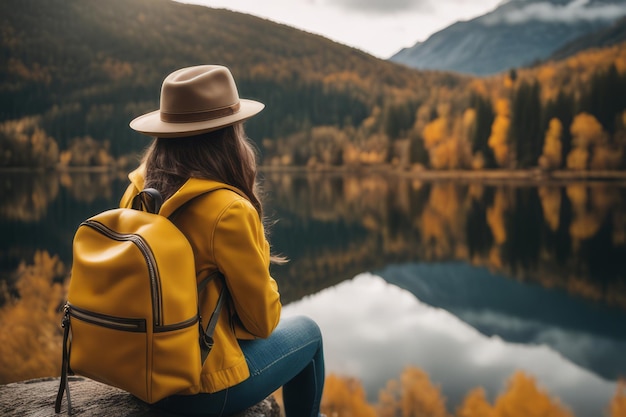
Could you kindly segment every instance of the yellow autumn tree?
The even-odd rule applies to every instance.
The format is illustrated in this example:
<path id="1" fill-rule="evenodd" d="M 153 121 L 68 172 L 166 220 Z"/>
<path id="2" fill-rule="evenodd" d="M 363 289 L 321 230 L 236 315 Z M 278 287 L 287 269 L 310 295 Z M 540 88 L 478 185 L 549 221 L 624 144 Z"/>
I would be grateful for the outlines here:
<path id="1" fill-rule="evenodd" d="M 549 126 L 546 132 L 542 154 L 539 158 L 538 164 L 541 168 L 548 169 L 556 169 L 561 166 L 562 158 L 562 145 L 561 140 L 563 127 L 561 121 L 557 118 L 552 118 L 550 121 Z"/>
<path id="2" fill-rule="evenodd" d="M 62 335 L 59 326 L 61 315 L 57 309 L 63 298 L 64 289 L 57 280 L 65 276 L 65 267 L 57 256 L 51 256 L 46 252 L 36 251 L 32 264 L 21 263 L 14 274 L 18 278 L 16 286 L 21 297 L 15 299 L 8 294 L 6 287 L 0 286 L 0 291 L 7 301 L 0 309 L 0 320 L 3 330 L 0 334 L 0 385 L 23 380 L 60 374 L 60 363 L 49 358 L 61 358 Z"/>
<path id="3" fill-rule="evenodd" d="M 309 142 L 310 152 L 311 156 L 308 163 L 311 164 L 313 159 L 318 163 L 325 165 L 339 165 L 343 163 L 342 153 L 344 146 L 349 142 L 345 132 L 333 126 L 317 126 L 311 130 Z"/>
<path id="4" fill-rule="evenodd" d="M 424 140 L 424 146 L 429 153 L 430 163 L 431 167 L 435 169 L 457 169 L 469 167 L 471 163 L 471 146 L 469 140 L 469 136 L 475 125 L 475 111 L 471 109 L 466 110 L 462 118 L 455 119 L 451 130 L 451 123 L 448 116 L 449 110 L 444 108 L 439 111 L 443 115 L 427 123 L 422 131 L 422 136 Z"/>
<path id="5" fill-rule="evenodd" d="M 493 205 L 487 209 L 487 222 L 494 238 L 494 242 L 498 245 L 505 244 L 507 237 L 505 217 L 510 205 L 507 196 L 503 188 L 498 188 L 495 193 Z"/>
<path id="6" fill-rule="evenodd" d="M 416 220 L 415 226 L 421 231 L 422 241 L 426 250 L 427 256 L 439 259 L 443 257 L 451 256 L 454 250 L 460 249 L 464 245 L 458 245 L 454 237 L 462 233 L 465 227 L 464 218 L 461 214 L 463 211 L 463 196 L 459 194 L 458 188 L 452 183 L 437 183 L 432 186 L 428 201 L 425 205 L 422 214 Z"/>
<path id="7" fill-rule="evenodd" d="M 596 147 L 601 152 L 601 148 L 607 146 L 607 136 L 601 125 L 595 117 L 589 113 L 583 112 L 575 116 L 570 127 L 570 131 L 572 135 L 572 149 L 567 157 L 567 168 L 575 170 L 584 170 L 589 168 L 590 164 L 590 156 L 592 147 Z"/>
<path id="8" fill-rule="evenodd" d="M 115 160 L 110 154 L 110 141 L 99 141 L 90 136 L 85 136 L 72 139 L 68 149 L 62 152 L 60 158 L 61 164 L 67 166 L 80 166 L 84 167 L 91 166 L 111 166 L 115 164 Z"/>
<path id="9" fill-rule="evenodd" d="M 557 231 L 560 223 L 561 194 L 560 188 L 556 187 L 540 186 L 538 189 L 538 193 L 543 211 L 544 221 L 552 231 Z"/>
<path id="10" fill-rule="evenodd" d="M 387 386 L 381 392 L 379 398 L 378 417 L 394 417 L 400 415 L 403 417 L 448 417 L 445 405 L 445 399 L 442 394 L 439 386 L 433 385 L 428 375 L 421 369 L 409 366 L 403 372 L 400 378 L 400 383 L 393 380 L 388 382 Z"/>
<path id="11" fill-rule="evenodd" d="M 507 241 L 506 218 L 507 213 L 511 205 L 508 196 L 503 188 L 498 188 L 494 197 L 494 201 L 492 206 L 488 207 L 486 215 L 486 219 L 494 240 L 494 244 L 490 250 L 489 255 L 489 265 L 495 268 L 503 268 L 502 251 L 502 245 Z"/>
<path id="12" fill-rule="evenodd" d="M 493 150 L 496 161 L 500 167 L 507 167 L 510 163 L 510 151 L 507 137 L 510 124 L 510 108 L 508 100 L 504 99 L 498 99 L 495 105 L 495 110 L 496 116 L 492 125 L 490 137 L 488 139 L 488 145 Z"/>
<path id="13" fill-rule="evenodd" d="M 588 167 L 589 152 L 587 149 L 583 149 L 578 147 L 575 147 L 568 153 L 567 158 L 567 168 L 574 170 L 584 170 Z"/>
<path id="14" fill-rule="evenodd" d="M 606 138 L 606 134 L 598 120 L 593 115 L 583 112 L 575 116 L 570 127 L 570 131 L 572 135 L 572 142 L 575 147 L 587 148 L 592 145 L 601 143 Z"/>
<path id="15" fill-rule="evenodd" d="M 534 379 L 521 371 L 517 371 L 509 380 L 507 386 L 506 391 L 497 398 L 494 406 L 495 416 L 500 417 L 574 417 L 565 407 L 561 405 L 558 399 L 553 398 L 545 391 L 538 387 Z"/>
<path id="16" fill-rule="evenodd" d="M 457 408 L 456 417 L 496 417 L 493 408 L 486 399 L 485 389 L 481 387 L 478 387 L 471 390 L 465 397 L 461 405 Z"/>
<path id="17" fill-rule="evenodd" d="M 59 150 L 58 145 L 55 139 L 47 134 L 40 126 L 41 121 L 39 117 L 27 117 L 17 120 L 12 120 L 0 123 L 0 167 L 26 167 L 49 168 L 53 167 L 57 164 L 59 157 Z"/>
<path id="18" fill-rule="evenodd" d="M 607 144 L 602 144 L 594 146 L 591 160 L 589 162 L 589 168 L 595 170 L 606 169 L 613 170 L 619 168 L 622 159 L 623 151 L 622 149 L 616 148 Z"/>
<path id="19" fill-rule="evenodd" d="M 344 378 L 331 374 L 325 378 L 324 393 L 321 406 L 321 411 L 330 416 L 353 417 L 376 417 L 376 413 L 374 407 L 367 403 L 365 392 L 360 382 L 353 378 Z"/>
<path id="20" fill-rule="evenodd" d="M 596 235 L 601 226 L 604 219 L 602 212 L 594 207 L 589 188 L 583 184 L 571 184 L 566 187 L 566 194 L 570 202 L 572 209 L 572 220 L 569 227 L 569 232 L 572 239 L 572 244 L 575 250 L 581 241 L 588 239 Z"/>
<path id="21" fill-rule="evenodd" d="M 424 145 L 429 153 L 431 166 L 436 169 L 443 169 L 449 165 L 448 154 L 445 148 L 444 143 L 448 136 L 448 120 L 444 117 L 440 117 L 426 124 L 423 130 L 422 135 L 424 139 Z"/>
<path id="22" fill-rule="evenodd" d="M 378 417 L 395 417 L 399 413 L 400 405 L 400 401 L 398 397 L 399 388 L 400 386 L 398 380 L 389 380 L 386 385 L 385 388 L 380 390 L 378 403 L 376 408 Z"/>
<path id="23" fill-rule="evenodd" d="M 613 397 L 609 406 L 610 417 L 626 417 L 626 380 L 620 379 L 617 383 L 615 393 Z"/>

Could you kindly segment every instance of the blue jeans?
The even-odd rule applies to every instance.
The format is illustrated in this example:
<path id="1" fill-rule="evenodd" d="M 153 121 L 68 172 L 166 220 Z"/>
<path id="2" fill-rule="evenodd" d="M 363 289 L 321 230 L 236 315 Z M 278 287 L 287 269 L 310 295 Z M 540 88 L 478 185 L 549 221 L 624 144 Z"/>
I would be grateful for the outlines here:
<path id="1" fill-rule="evenodd" d="M 203 393 L 190 396 L 171 396 L 155 404 L 155 407 L 180 415 L 218 417 L 236 414 L 258 403 L 282 386 L 283 390 L 283 399 L 286 417 L 318 417 L 324 382 L 324 365 L 322 339 L 320 329 L 314 321 L 304 316 L 283 318 L 273 333 L 266 339 L 244 340 L 239 341 L 250 371 L 250 377 L 237 385 L 215 393 Z"/>

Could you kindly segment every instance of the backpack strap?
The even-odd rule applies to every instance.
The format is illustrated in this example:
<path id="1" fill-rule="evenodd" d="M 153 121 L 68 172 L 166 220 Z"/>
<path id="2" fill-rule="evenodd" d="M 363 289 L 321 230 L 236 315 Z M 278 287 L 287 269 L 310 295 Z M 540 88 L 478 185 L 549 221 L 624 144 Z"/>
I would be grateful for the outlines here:
<path id="1" fill-rule="evenodd" d="M 132 200 L 131 207 L 133 209 L 141 211 L 145 211 L 150 213 L 155 214 L 159 213 L 160 209 L 163 204 L 163 200 L 162 196 L 159 191 L 153 188 L 146 188 L 138 193 Z"/>
<path id="2" fill-rule="evenodd" d="M 201 357 L 202 363 L 204 363 L 214 344 L 213 334 L 217 325 L 219 315 L 224 303 L 226 289 L 226 285 L 224 281 L 215 309 L 212 313 L 206 328 L 203 328 L 201 316 L 200 319 L 200 339 Z M 198 294 L 204 290 L 209 282 L 216 277 L 220 277 L 224 278 L 222 273 L 218 270 L 217 270 L 204 279 L 198 286 Z"/>
<path id="3" fill-rule="evenodd" d="M 206 328 L 203 327 L 202 318 L 199 314 L 201 359 L 202 363 L 204 363 L 214 344 L 213 334 L 217 325 L 219 315 L 224 303 L 226 288 L 225 278 L 218 269 L 198 284 L 198 296 L 206 287 L 210 281 L 217 277 L 221 277 L 224 282 L 217 302 L 215 308 L 210 317 Z M 192 196 L 181 204 L 171 213 L 165 213 L 169 219 L 173 221 L 185 206 L 195 199 L 218 189 L 227 188 L 232 187 L 219 186 L 214 188 L 202 191 Z M 135 198 L 139 197 L 143 193 L 151 194 L 155 191 L 162 203 L 161 194 L 156 190 L 150 189 L 146 189 L 141 192 Z M 160 205 L 154 209 L 156 209 L 155 213 L 159 213 Z M 133 209 L 134 207 L 134 199 L 133 201 Z"/>
<path id="4" fill-rule="evenodd" d="M 55 412 L 56 414 L 60 413 L 62 400 L 64 391 L 67 391 L 68 415 L 72 416 L 72 411 L 70 393 L 68 374 L 71 374 L 72 372 L 69 366 L 70 345 L 68 342 L 70 330 L 69 310 L 67 304 L 64 310 L 64 314 L 61 325 L 64 330 L 62 346 L 63 351 L 62 354 L 62 365 L 60 383 L 55 403 Z"/>
<path id="5" fill-rule="evenodd" d="M 217 325 L 219 315 L 224 303 L 226 288 L 225 278 L 218 269 L 198 284 L 198 296 L 214 278 L 221 277 L 224 282 L 217 302 L 214 310 L 212 313 L 206 328 L 203 328 L 202 318 L 199 314 L 201 359 L 203 364 L 214 344 L 213 334 Z M 159 213 L 163 201 L 159 192 L 155 189 L 147 188 L 140 192 L 133 200 L 133 208 L 135 208 L 135 200 L 140 198 L 142 207 L 148 207 L 154 210 L 153 213 Z M 199 197 L 219 189 L 227 188 L 235 191 L 237 190 L 229 186 L 221 185 L 210 189 L 201 191 L 185 200 L 172 213 L 160 213 L 163 215 L 167 214 L 167 216 L 174 224 L 174 220 L 184 207 L 191 202 Z M 156 197 L 152 195 L 156 193 Z"/>

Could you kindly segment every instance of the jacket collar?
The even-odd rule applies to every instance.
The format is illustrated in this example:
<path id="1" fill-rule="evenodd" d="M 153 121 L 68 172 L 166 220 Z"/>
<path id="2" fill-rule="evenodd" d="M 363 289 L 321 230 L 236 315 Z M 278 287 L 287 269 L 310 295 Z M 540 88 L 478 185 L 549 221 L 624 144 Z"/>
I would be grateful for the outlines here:
<path id="1" fill-rule="evenodd" d="M 248 200 L 248 198 L 242 191 L 237 188 L 227 184 L 213 180 L 194 178 L 189 178 L 177 192 L 164 202 L 159 212 L 159 214 L 167 217 L 174 213 L 180 207 L 192 199 L 206 193 L 219 189 L 228 189 L 238 194 Z M 145 167 L 143 164 L 138 168 L 127 175 L 131 182 L 137 190 L 143 190 L 145 186 Z"/>

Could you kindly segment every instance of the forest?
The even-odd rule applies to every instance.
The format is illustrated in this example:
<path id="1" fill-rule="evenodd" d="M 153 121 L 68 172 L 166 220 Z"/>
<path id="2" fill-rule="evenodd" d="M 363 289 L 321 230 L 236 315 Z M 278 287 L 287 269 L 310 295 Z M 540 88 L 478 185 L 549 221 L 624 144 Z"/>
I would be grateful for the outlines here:
<path id="1" fill-rule="evenodd" d="M 0 5 L 0 53 L 5 63 L 0 69 L 0 167 L 24 167 L 44 169 L 63 167 L 128 167 L 137 163 L 137 156 L 150 140 L 129 130 L 127 123 L 135 116 L 158 108 L 159 85 L 167 73 L 182 66 L 211 62 L 229 66 L 237 80 L 240 96 L 264 101 L 267 110 L 247 123 L 247 131 L 259 149 L 261 164 L 275 167 L 296 166 L 313 168 L 371 166 L 390 166 L 410 171 L 437 170 L 527 169 L 585 171 L 626 169 L 626 43 L 582 51 L 576 55 L 484 78 L 434 71 L 418 71 L 378 59 L 323 38 L 248 15 L 161 0 L 64 1 L 52 0 L 46 2 L 7 0 Z"/>

